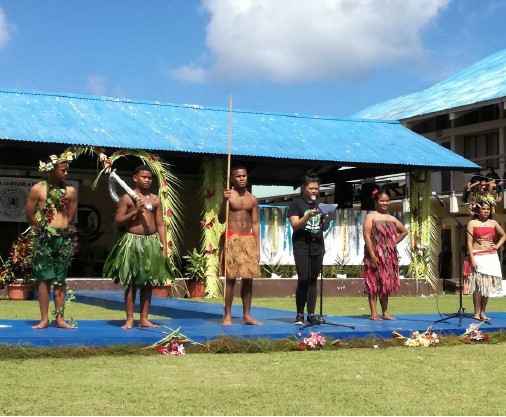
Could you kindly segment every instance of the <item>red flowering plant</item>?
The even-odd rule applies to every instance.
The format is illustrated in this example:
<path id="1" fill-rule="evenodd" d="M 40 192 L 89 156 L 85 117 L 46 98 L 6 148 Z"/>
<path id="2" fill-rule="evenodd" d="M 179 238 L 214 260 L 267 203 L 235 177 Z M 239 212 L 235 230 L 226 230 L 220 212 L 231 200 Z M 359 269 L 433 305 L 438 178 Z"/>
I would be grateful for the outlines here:
<path id="1" fill-rule="evenodd" d="M 9 283 L 33 283 L 32 257 L 33 253 L 33 233 L 30 229 L 29 233 L 20 235 L 12 244 L 10 253 L 6 261 L 0 258 L 2 262 L 2 266 L 0 268 L 0 282 Z"/>

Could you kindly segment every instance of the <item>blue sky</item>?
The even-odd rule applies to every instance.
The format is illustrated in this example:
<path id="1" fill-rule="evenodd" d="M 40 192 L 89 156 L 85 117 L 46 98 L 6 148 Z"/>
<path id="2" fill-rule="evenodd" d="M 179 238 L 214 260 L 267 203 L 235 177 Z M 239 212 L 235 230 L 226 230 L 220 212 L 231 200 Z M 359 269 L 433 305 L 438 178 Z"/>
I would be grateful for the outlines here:
<path id="1" fill-rule="evenodd" d="M 229 95 L 233 96 L 233 109 L 347 117 L 370 105 L 395 97 L 424 89 L 483 58 L 506 47 L 503 25 L 506 20 L 506 2 L 502 0 L 152 0 L 0 0 L 0 88 L 7 88 L 116 97 L 183 104 L 228 107 Z"/>

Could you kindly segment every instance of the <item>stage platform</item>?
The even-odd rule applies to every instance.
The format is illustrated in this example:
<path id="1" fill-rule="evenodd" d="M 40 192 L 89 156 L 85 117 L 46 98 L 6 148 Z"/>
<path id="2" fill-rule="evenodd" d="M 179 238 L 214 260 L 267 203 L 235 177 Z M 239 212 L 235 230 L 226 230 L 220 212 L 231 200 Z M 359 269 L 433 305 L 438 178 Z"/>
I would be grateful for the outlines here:
<path id="1" fill-rule="evenodd" d="M 352 328 L 324 324 L 303 329 L 292 324 L 295 314 L 289 311 L 252 307 L 252 315 L 264 324 L 260 326 L 245 325 L 241 324 L 242 308 L 239 299 L 233 309 L 233 326 L 221 326 L 223 307 L 221 303 L 153 297 L 151 313 L 169 318 L 151 320 L 157 324 L 164 325 L 174 330 L 178 328 L 185 335 L 198 343 L 224 336 L 247 338 L 267 338 L 276 339 L 285 338 L 301 332 L 304 337 L 311 331 L 317 331 L 328 337 L 343 339 L 356 339 L 371 336 L 383 338 L 391 338 L 393 329 L 406 336 L 416 330 L 423 332 L 432 325 L 433 331 L 442 335 L 461 335 L 470 324 L 478 321 L 467 318 L 452 318 L 445 322 L 433 323 L 442 318 L 437 314 L 411 315 L 395 315 L 397 321 L 370 321 L 367 315 L 359 316 L 325 316 L 326 322 L 333 322 L 356 327 Z M 42 346 L 103 346 L 117 344 L 138 344 L 147 346 L 164 337 L 165 327 L 151 328 L 142 328 L 136 327 L 130 330 L 121 330 L 122 320 L 115 321 L 99 320 L 80 320 L 78 319 L 78 328 L 73 330 L 56 329 L 53 325 L 44 330 L 34 330 L 30 327 L 38 321 L 22 320 L 0 320 L 0 343 L 7 344 Z M 123 310 L 123 291 L 76 291 L 76 300 L 80 302 L 112 309 Z M 490 312 L 491 324 L 483 324 L 480 329 L 490 332 L 506 329 L 506 312 Z"/>

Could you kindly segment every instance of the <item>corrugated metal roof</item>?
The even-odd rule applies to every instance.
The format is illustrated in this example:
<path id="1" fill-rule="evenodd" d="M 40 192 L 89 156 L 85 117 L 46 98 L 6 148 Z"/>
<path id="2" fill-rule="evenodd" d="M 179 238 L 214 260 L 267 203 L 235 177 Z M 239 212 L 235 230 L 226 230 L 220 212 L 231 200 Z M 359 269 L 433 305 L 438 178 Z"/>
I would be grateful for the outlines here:
<path id="1" fill-rule="evenodd" d="M 115 148 L 129 148 L 175 152 L 226 155 L 228 151 L 228 109 L 204 107 L 193 105 L 179 105 L 79 95 L 43 93 L 5 89 L 0 92 L 0 138 L 13 140 L 110 147 Z M 379 121 L 239 111 L 233 111 L 233 128 L 232 155 L 272 158 L 341 162 L 345 164 L 388 164 L 417 167 L 452 168 L 477 168 L 475 164 L 411 131 L 395 121 Z"/>
<path id="2" fill-rule="evenodd" d="M 506 50 L 502 50 L 484 59 L 425 90 L 407 95 L 402 96 L 373 105 L 355 114 L 354 117 L 372 119 L 401 120 L 413 117 L 462 107 L 485 101 L 504 98 L 506 94 Z"/>

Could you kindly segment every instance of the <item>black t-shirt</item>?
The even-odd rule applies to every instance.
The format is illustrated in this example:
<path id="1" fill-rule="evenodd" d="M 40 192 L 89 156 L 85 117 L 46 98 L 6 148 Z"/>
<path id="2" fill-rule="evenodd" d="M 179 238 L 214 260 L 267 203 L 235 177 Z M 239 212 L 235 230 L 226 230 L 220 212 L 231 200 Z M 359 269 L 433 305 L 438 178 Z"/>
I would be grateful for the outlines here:
<path id="1" fill-rule="evenodd" d="M 324 253 L 324 249 L 323 234 L 321 228 L 322 215 L 320 214 L 313 217 L 316 228 L 316 230 L 310 231 L 310 228 L 307 223 L 304 229 L 294 231 L 292 236 L 293 250 L 295 254 L 301 254 L 318 255 Z M 319 203 L 318 198 L 313 205 L 304 200 L 301 196 L 297 196 L 290 204 L 287 213 L 287 217 L 297 216 L 302 219 L 306 210 L 310 210 L 318 207 Z"/>

